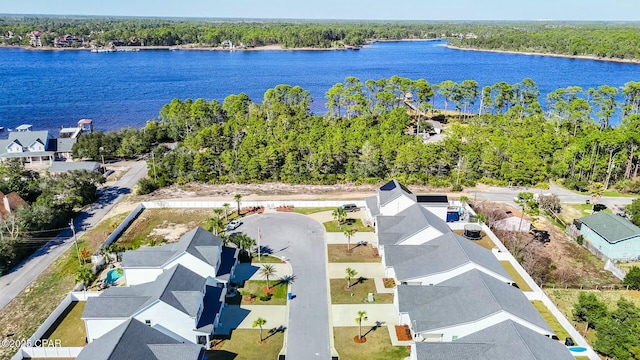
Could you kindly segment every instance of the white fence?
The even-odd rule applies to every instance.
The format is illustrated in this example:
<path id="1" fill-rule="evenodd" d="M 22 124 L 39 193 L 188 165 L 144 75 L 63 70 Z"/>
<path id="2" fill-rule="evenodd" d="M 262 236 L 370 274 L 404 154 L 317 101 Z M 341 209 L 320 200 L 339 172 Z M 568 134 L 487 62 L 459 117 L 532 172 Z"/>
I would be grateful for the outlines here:
<path id="1" fill-rule="evenodd" d="M 130 225 L 138 216 L 145 208 L 142 202 L 132 211 L 114 231 L 109 235 L 105 241 L 102 246 L 106 247 L 110 245 L 117 240 L 117 239 Z"/>
<path id="2" fill-rule="evenodd" d="M 288 206 L 307 208 L 312 207 L 338 207 L 347 203 L 354 204 L 359 207 L 365 207 L 365 201 L 344 201 L 328 200 L 326 201 L 241 201 L 240 203 L 241 207 L 255 207 L 274 208 Z M 233 207 L 237 204 L 234 202 L 222 201 L 197 201 L 162 201 L 144 202 L 140 204 L 145 208 L 151 209 L 166 208 L 222 208 L 224 203 L 229 204 Z"/>
<path id="3" fill-rule="evenodd" d="M 80 301 L 86 301 L 87 298 L 92 297 L 99 296 L 101 292 L 90 291 L 85 292 L 70 292 L 53 311 L 49 316 L 34 333 L 28 340 L 27 343 L 40 345 L 41 342 L 39 341 L 56 321 L 73 302 Z M 43 346 L 31 347 L 22 347 L 12 358 L 12 360 L 20 360 L 24 358 L 65 358 L 76 357 L 82 347 L 61 347 L 47 346 L 47 344 L 41 344 Z"/>

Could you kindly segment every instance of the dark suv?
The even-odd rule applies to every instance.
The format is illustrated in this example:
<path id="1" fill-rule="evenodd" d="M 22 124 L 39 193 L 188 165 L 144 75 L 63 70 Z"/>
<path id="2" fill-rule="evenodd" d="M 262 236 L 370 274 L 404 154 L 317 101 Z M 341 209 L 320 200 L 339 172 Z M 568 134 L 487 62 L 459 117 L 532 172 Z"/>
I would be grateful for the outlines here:
<path id="1" fill-rule="evenodd" d="M 354 212 L 359 210 L 359 208 L 354 204 L 345 204 L 341 206 L 344 211 L 347 212 Z"/>

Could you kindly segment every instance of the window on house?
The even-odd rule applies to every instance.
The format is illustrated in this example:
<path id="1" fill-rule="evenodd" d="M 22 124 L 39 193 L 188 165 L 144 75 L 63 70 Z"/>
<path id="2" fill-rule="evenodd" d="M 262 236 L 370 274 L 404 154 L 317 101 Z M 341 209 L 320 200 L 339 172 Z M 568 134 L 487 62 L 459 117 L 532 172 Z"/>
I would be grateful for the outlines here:
<path id="1" fill-rule="evenodd" d="M 197 344 L 200 345 L 206 345 L 207 341 L 207 336 L 197 336 Z"/>
<path id="2" fill-rule="evenodd" d="M 150 326 L 151 326 L 151 320 L 145 320 L 145 325 Z"/>

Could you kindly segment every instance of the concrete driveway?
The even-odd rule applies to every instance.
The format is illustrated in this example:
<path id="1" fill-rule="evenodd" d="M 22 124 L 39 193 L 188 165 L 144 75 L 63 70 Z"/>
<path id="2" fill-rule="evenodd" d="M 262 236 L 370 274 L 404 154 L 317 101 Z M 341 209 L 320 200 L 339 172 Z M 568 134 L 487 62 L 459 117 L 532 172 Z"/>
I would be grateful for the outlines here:
<path id="1" fill-rule="evenodd" d="M 290 289 L 296 298 L 289 302 L 289 317 L 286 340 L 286 358 L 291 359 L 331 359 L 330 336 L 330 329 L 326 250 L 323 236 L 325 232 L 323 226 L 309 217 L 291 213 L 270 213 L 250 216 L 242 220 L 244 224 L 235 231 L 243 232 L 258 241 L 258 228 L 262 236 L 260 245 L 264 253 L 269 253 L 279 257 L 284 256 L 292 266 L 294 279 Z M 270 321 L 267 315 L 266 320 Z"/>

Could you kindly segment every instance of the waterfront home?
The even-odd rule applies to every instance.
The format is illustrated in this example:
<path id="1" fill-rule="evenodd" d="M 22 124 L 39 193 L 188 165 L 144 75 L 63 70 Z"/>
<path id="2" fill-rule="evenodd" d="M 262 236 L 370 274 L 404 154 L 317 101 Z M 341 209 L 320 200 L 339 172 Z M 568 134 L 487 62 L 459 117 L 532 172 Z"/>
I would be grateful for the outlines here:
<path id="1" fill-rule="evenodd" d="M 132 359 L 159 360 L 172 360 L 176 359 L 193 360 L 200 360 L 205 359 L 203 346 L 181 342 L 137 320 L 130 318 L 107 334 L 85 346 L 76 359 L 81 360 L 109 360 Z"/>
<path id="2" fill-rule="evenodd" d="M 0 160 L 11 158 L 17 158 L 29 163 L 43 163 L 47 162 L 52 163 L 56 156 L 55 145 L 56 147 L 56 141 L 49 131 L 31 131 L 31 125 L 21 125 L 18 130 L 9 133 L 8 139 L 0 140 Z"/>
<path id="3" fill-rule="evenodd" d="M 417 342 L 411 345 L 411 351 L 410 360 L 466 360 L 470 359 L 483 360 L 506 359 L 531 360 L 571 360 L 575 359 L 563 344 L 540 334 L 511 320 L 506 320 L 485 329 L 457 339 L 453 342 L 444 343 L 436 342 Z"/>
<path id="4" fill-rule="evenodd" d="M 161 273 L 154 282 L 125 287 L 110 287 L 99 296 L 89 298 L 81 317 L 85 324 L 87 340 L 90 343 L 108 334 L 118 326 L 133 318 L 181 342 L 188 342 L 209 347 L 215 328 L 219 324 L 221 312 L 225 305 L 226 289 L 223 284 L 212 278 L 205 278 L 181 265 L 177 265 Z"/>
<path id="5" fill-rule="evenodd" d="M 635 261 L 640 260 L 640 228 L 623 217 L 604 212 L 598 212 L 592 215 L 584 217 L 580 219 L 580 233 L 583 237 L 587 247 L 601 257 L 603 256 L 612 260 L 618 260 Z"/>
<path id="6" fill-rule="evenodd" d="M 399 314 L 399 324 L 410 326 L 417 341 L 440 341 L 449 342 L 477 332 L 507 320 L 511 320 L 542 335 L 553 336 L 553 332 L 543 318 L 520 290 L 481 271 L 472 270 L 433 286 L 418 286 L 400 285 L 395 289 L 394 304 Z"/>
<path id="7" fill-rule="evenodd" d="M 43 32 L 39 31 L 34 31 L 29 34 L 29 45 L 35 47 L 43 47 L 41 39 Z"/>
<path id="8" fill-rule="evenodd" d="M 185 234 L 175 243 L 152 247 L 142 247 L 136 250 L 125 252 L 122 257 L 122 266 L 124 270 L 128 285 L 134 285 L 152 282 L 165 271 L 179 264 L 188 268 L 204 278 L 211 277 L 222 283 L 227 283 L 231 277 L 236 267 L 238 256 L 238 249 L 223 247 L 223 240 L 201 227 L 197 227 Z"/>
<path id="9" fill-rule="evenodd" d="M 396 282 L 405 285 L 431 285 L 438 284 L 472 270 L 478 270 L 502 282 L 512 284 L 513 280 L 492 252 L 454 233 L 446 233 L 422 245 L 385 245 L 380 253 L 385 270 L 385 277 L 394 278 Z"/>

